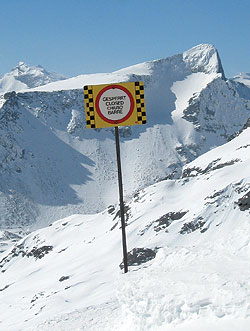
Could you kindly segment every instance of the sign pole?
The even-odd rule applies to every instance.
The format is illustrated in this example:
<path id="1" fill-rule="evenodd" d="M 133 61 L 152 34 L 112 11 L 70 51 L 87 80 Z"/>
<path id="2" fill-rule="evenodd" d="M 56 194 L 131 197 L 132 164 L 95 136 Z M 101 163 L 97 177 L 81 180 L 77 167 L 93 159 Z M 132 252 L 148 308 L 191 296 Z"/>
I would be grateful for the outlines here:
<path id="1" fill-rule="evenodd" d="M 126 237 L 126 232 L 125 227 L 126 227 L 124 214 L 125 214 L 124 210 L 123 191 L 122 178 L 121 163 L 120 152 L 119 133 L 119 129 L 116 125 L 115 130 L 116 150 L 117 158 L 118 178 L 119 189 L 120 209 L 121 220 L 122 234 L 123 257 L 124 267 L 124 273 L 128 273 L 128 269 L 127 250 Z"/>
<path id="2" fill-rule="evenodd" d="M 84 98 L 86 122 L 86 127 L 89 129 L 94 129 L 110 127 L 115 127 L 116 152 L 117 156 L 118 179 L 120 206 L 120 211 L 122 234 L 123 260 L 124 268 L 124 273 L 128 273 L 128 259 L 126 239 L 125 208 L 123 198 L 122 171 L 121 170 L 120 145 L 119 140 L 119 126 L 126 126 L 146 124 L 146 113 L 145 106 L 144 85 L 142 81 L 135 82 L 129 82 L 95 85 L 84 85 Z"/>

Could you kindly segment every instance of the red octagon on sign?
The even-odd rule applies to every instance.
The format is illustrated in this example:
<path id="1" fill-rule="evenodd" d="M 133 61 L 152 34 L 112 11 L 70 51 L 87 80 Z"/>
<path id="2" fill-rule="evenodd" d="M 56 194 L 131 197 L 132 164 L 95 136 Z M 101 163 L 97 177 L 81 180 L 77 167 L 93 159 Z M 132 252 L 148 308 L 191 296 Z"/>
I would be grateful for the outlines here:
<path id="1" fill-rule="evenodd" d="M 120 85 L 109 85 L 102 89 L 98 94 L 96 98 L 95 107 L 98 114 L 103 121 L 113 124 L 117 124 L 121 123 L 125 121 L 130 117 L 133 112 L 134 108 L 134 99 L 132 95 L 129 90 L 124 87 Z M 119 90 L 123 96 L 113 98 L 122 98 L 127 96 L 129 98 L 128 99 L 125 106 L 126 106 L 124 117 L 123 117 L 116 119 L 112 119 L 107 117 L 107 115 L 103 114 L 103 108 L 102 110 L 100 106 L 101 98 L 104 94 L 110 90 Z"/>

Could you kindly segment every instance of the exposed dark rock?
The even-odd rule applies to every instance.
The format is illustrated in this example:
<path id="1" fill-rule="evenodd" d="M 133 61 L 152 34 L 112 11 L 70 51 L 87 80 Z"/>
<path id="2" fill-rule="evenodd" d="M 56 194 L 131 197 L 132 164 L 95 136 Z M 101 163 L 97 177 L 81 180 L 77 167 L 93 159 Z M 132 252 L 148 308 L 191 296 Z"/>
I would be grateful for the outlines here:
<path id="1" fill-rule="evenodd" d="M 58 280 L 61 282 L 66 280 L 70 278 L 70 276 L 63 276 Z"/>
<path id="2" fill-rule="evenodd" d="M 140 231 L 140 233 L 138 234 L 143 235 L 152 225 L 154 230 L 156 232 L 158 232 L 163 230 L 166 232 L 168 232 L 167 228 L 173 221 L 181 219 L 188 211 L 181 211 L 177 212 L 170 212 L 162 216 L 158 219 L 152 222 L 146 226 L 144 230 Z"/>
<path id="3" fill-rule="evenodd" d="M 20 255 L 25 256 L 24 245 L 25 244 L 20 244 L 16 246 L 15 246 L 9 254 L 3 258 L 0 262 L 0 268 L 3 268 L 4 265 L 10 261 L 11 261 L 11 259 Z"/>
<path id="4" fill-rule="evenodd" d="M 234 164 L 238 162 L 242 162 L 241 161 L 240 159 L 233 159 L 233 160 L 223 163 L 217 165 L 211 168 L 211 170 L 216 170 L 222 168 L 226 166 L 229 166 Z"/>
<path id="5" fill-rule="evenodd" d="M 168 180 L 179 179 L 181 175 L 181 170 L 179 168 L 175 168 L 177 169 L 173 171 L 168 174 L 164 179 L 164 180 Z"/>
<path id="6" fill-rule="evenodd" d="M 193 232 L 199 229 L 201 229 L 201 233 L 205 232 L 208 229 L 206 228 L 203 229 L 203 227 L 206 223 L 206 222 L 201 220 L 204 219 L 201 217 L 197 220 L 199 221 L 193 221 L 188 223 L 184 223 L 184 224 L 181 229 L 179 233 L 185 235 L 183 234 L 188 234 Z"/>
<path id="7" fill-rule="evenodd" d="M 189 106 L 184 110 L 183 114 L 183 118 L 188 121 L 194 124 L 194 127 L 198 130 L 200 129 L 200 125 L 198 117 L 198 115 L 200 111 L 200 102 L 196 99 L 198 98 L 190 98 L 189 102 Z"/>
<path id="8" fill-rule="evenodd" d="M 208 166 L 204 169 L 202 169 L 198 167 L 187 168 L 183 170 L 182 178 L 193 177 L 198 176 L 196 175 L 201 175 L 210 173 L 212 171 L 223 168 L 223 167 L 232 165 L 236 163 L 242 161 L 239 159 L 234 159 L 230 161 L 223 163 L 217 163 L 222 159 L 218 158 L 220 159 L 215 160 L 208 164 Z"/>
<path id="9" fill-rule="evenodd" d="M 31 301 L 31 303 L 33 303 L 37 300 L 43 296 L 44 296 L 44 292 L 40 292 L 40 293 L 34 295 Z M 32 306 L 34 306 L 33 304 Z"/>
<path id="10" fill-rule="evenodd" d="M 225 199 L 229 198 L 229 196 L 226 188 L 223 189 L 219 191 L 216 191 L 215 193 L 211 195 L 206 197 L 206 198 L 204 199 L 208 201 L 204 204 L 207 205 L 213 205 L 217 207 L 221 204 L 220 203 L 221 199 Z"/>
<path id="11" fill-rule="evenodd" d="M 232 135 L 228 138 L 228 141 L 230 141 L 241 134 L 243 131 L 249 127 L 250 127 L 250 119 L 249 117 L 247 121 L 241 129 Z"/>
<path id="12" fill-rule="evenodd" d="M 0 291 L 3 291 L 10 287 L 12 284 L 9 284 L 5 286 L 6 287 L 0 288 Z"/>
<path id="13" fill-rule="evenodd" d="M 44 306 L 40 307 L 40 309 L 37 313 L 33 314 L 36 316 L 39 315 L 46 306 L 45 304 Z"/>
<path id="14" fill-rule="evenodd" d="M 242 198 L 239 199 L 237 203 L 241 211 L 244 211 L 250 209 L 250 190 L 249 192 L 245 194 Z"/>
<path id="15" fill-rule="evenodd" d="M 250 183 L 243 185 L 242 186 L 242 181 L 241 181 L 237 183 L 236 183 L 233 185 L 235 190 L 238 194 L 245 193 L 247 193 L 249 191 L 250 187 Z"/>
<path id="16" fill-rule="evenodd" d="M 111 228 L 110 231 L 112 231 L 117 227 L 118 223 L 117 221 Z"/>
<path id="17" fill-rule="evenodd" d="M 134 198 L 134 202 L 139 202 L 140 194 L 139 192 L 136 192 L 133 197 Z"/>
<path id="18" fill-rule="evenodd" d="M 3 95 L 5 96 L 3 96 L 5 100 L 10 99 L 8 98 L 16 97 L 16 92 L 14 91 L 10 92 L 8 92 Z"/>
<path id="19" fill-rule="evenodd" d="M 222 195 L 225 191 L 226 190 L 219 190 L 221 191 L 216 191 L 213 195 L 209 196 L 206 197 L 205 200 L 210 199 L 214 199 Z"/>
<path id="20" fill-rule="evenodd" d="M 129 252 L 128 253 L 128 266 L 137 266 L 147 262 L 155 258 L 156 254 L 156 251 L 148 248 L 135 248 Z M 119 265 L 120 269 L 122 269 L 124 268 L 124 263 L 123 262 Z"/>
<path id="21" fill-rule="evenodd" d="M 65 251 L 65 249 L 66 251 L 68 247 L 62 249 L 57 253 L 61 253 Z"/>
<path id="22" fill-rule="evenodd" d="M 34 247 L 31 251 L 26 254 L 28 258 L 29 257 L 35 257 L 36 259 L 40 259 L 42 258 L 51 251 L 52 251 L 53 247 L 54 246 L 44 246 L 37 248 L 38 247 Z"/>
<path id="23" fill-rule="evenodd" d="M 115 210 L 115 209 L 114 205 L 109 205 L 108 208 L 108 212 L 109 214 L 113 214 Z"/>
<path id="24" fill-rule="evenodd" d="M 188 211 L 183 211 L 185 212 L 170 212 L 164 215 L 154 222 L 154 231 L 158 232 L 162 230 L 168 231 L 166 229 L 173 221 L 181 219 L 187 212 Z"/>
<path id="25" fill-rule="evenodd" d="M 236 149 L 238 150 L 243 148 L 247 148 L 250 147 L 250 144 L 246 144 L 246 145 L 241 146 L 238 148 Z"/>
<path id="26" fill-rule="evenodd" d="M 198 174 L 202 174 L 203 173 L 201 168 L 197 167 L 191 167 L 193 168 L 188 168 L 184 169 L 182 174 L 182 178 L 194 177 L 198 175 Z"/>

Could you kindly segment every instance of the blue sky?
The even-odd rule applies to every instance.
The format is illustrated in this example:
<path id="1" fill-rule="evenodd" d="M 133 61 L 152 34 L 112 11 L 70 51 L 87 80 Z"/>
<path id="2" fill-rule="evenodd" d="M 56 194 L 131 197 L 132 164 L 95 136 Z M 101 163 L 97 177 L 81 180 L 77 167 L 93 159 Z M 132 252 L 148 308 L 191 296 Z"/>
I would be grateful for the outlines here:
<path id="1" fill-rule="evenodd" d="M 240 72 L 250 72 L 250 0 L 112 0 L 0 0 L 0 27 L 1 35 L 0 58 L 0 76 L 9 71 L 20 61 L 33 65 L 40 64 L 50 71 L 61 73 L 69 77 L 85 73 L 108 72 L 142 62 L 167 57 L 184 51 L 200 43 L 211 43 L 218 49 L 226 75 L 230 77 Z"/>

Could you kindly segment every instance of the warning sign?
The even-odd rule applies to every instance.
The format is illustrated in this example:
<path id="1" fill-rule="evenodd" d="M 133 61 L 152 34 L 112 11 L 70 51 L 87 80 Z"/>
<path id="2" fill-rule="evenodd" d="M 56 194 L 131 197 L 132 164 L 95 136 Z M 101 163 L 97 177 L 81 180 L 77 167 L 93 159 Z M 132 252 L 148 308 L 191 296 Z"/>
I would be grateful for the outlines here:
<path id="1" fill-rule="evenodd" d="M 129 83 L 124 83 L 104 85 L 90 85 L 84 86 L 84 96 L 86 120 L 87 128 L 99 128 L 119 126 L 126 126 L 142 124 L 146 123 L 145 103 L 143 82 L 127 82 Z"/>

